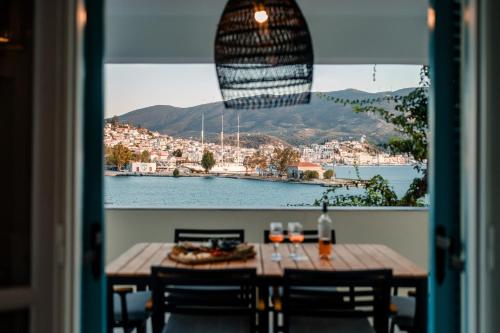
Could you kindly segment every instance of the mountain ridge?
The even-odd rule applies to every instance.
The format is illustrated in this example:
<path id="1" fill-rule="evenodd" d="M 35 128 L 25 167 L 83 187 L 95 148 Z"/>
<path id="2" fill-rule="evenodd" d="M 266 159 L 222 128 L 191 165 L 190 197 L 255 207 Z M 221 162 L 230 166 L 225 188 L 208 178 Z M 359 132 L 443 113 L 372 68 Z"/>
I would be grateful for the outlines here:
<path id="1" fill-rule="evenodd" d="M 201 127 L 201 114 L 205 114 L 205 136 L 207 141 L 217 141 L 221 128 L 221 115 L 224 111 L 224 132 L 228 134 L 236 133 L 237 113 L 240 113 L 240 132 L 249 135 L 264 135 L 284 141 L 292 145 L 308 144 L 322 142 L 329 139 L 348 137 L 356 138 L 365 134 L 369 140 L 378 143 L 387 141 L 391 137 L 397 135 L 392 125 L 388 124 L 381 118 L 372 114 L 353 112 L 351 105 L 336 104 L 318 96 L 317 93 L 312 93 L 311 104 L 271 109 L 239 110 L 225 109 L 222 102 L 213 102 L 190 107 L 177 107 L 169 105 L 155 105 L 131 111 L 117 117 L 120 121 L 129 123 L 168 135 L 187 138 L 192 137 L 200 137 Z M 359 100 L 383 97 L 389 95 L 405 95 L 416 88 L 404 88 L 394 91 L 388 91 L 372 93 L 354 89 L 347 89 L 321 93 L 331 97 L 350 100 Z M 380 104 L 393 111 L 395 107 L 386 102 Z"/>

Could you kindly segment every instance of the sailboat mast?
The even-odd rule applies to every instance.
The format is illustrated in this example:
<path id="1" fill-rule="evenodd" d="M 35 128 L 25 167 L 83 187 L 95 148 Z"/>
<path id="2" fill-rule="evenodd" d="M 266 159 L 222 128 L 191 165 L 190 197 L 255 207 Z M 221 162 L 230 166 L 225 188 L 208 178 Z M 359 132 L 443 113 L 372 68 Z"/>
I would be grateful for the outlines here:
<path id="1" fill-rule="evenodd" d="M 224 120 L 223 113 L 222 111 L 221 124 L 221 160 L 223 165 L 224 163 L 224 129 L 223 131 L 224 125 Z"/>
<path id="2" fill-rule="evenodd" d="M 237 159 L 238 165 L 240 162 L 240 117 L 238 112 L 237 121 L 237 150 L 238 152 Z"/>
<path id="3" fill-rule="evenodd" d="M 202 117 L 201 132 L 201 140 L 202 152 L 204 149 L 204 113 L 202 113 Z"/>

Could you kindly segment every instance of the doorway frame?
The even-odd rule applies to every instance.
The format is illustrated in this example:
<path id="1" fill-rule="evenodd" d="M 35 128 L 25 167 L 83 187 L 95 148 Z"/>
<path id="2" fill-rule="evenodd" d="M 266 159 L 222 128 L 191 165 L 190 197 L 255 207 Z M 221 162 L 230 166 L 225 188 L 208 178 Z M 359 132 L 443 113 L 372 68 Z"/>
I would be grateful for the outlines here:
<path id="1" fill-rule="evenodd" d="M 80 152 L 79 108 L 79 89 L 82 76 L 78 65 L 80 60 L 82 31 L 85 17 L 81 0 L 57 0 L 51 1 L 33 0 L 34 15 L 33 22 L 33 80 L 32 167 L 32 181 L 30 229 L 31 233 L 31 269 L 29 285 L 0 289 L 0 311 L 29 309 L 29 332 L 52 332 L 56 333 L 79 332 L 76 325 L 79 321 L 78 294 L 78 251 L 80 244 L 77 237 L 79 221 L 79 186 L 78 179 Z"/>

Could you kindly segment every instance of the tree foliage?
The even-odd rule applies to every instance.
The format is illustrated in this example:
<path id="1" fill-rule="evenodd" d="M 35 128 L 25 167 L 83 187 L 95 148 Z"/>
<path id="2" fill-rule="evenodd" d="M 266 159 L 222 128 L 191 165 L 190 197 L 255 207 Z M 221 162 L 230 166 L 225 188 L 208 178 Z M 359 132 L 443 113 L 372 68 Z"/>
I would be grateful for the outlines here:
<path id="1" fill-rule="evenodd" d="M 111 148 L 111 153 L 108 157 L 108 163 L 116 166 L 118 170 L 122 170 L 125 165 L 129 163 L 132 157 L 132 152 L 126 147 L 123 144 L 119 143 Z"/>
<path id="2" fill-rule="evenodd" d="M 328 169 L 330 170 L 326 170 L 323 174 L 323 178 L 326 179 L 331 179 L 334 175 L 334 173 L 332 169 Z"/>
<path id="3" fill-rule="evenodd" d="M 113 126 L 117 126 L 120 122 L 119 117 L 115 115 L 115 116 L 112 117 L 110 121 L 110 122 Z"/>
<path id="4" fill-rule="evenodd" d="M 177 149 L 173 152 L 173 156 L 176 157 L 182 157 L 182 150 L 178 149 Z"/>
<path id="5" fill-rule="evenodd" d="M 306 180 L 318 179 L 319 177 L 319 173 L 317 171 L 307 170 L 306 170 L 303 175 L 303 178 Z"/>
<path id="6" fill-rule="evenodd" d="M 387 122 L 393 125 L 399 136 L 391 138 L 384 146 L 392 154 L 404 154 L 412 157 L 417 162 L 414 167 L 419 172 L 421 176 L 413 180 L 408 190 L 402 198 L 398 199 L 396 195 L 385 179 L 379 175 L 372 178 L 366 185 L 364 194 L 358 195 L 341 195 L 333 196 L 335 189 L 328 190 L 326 194 L 330 194 L 332 205 L 349 206 L 421 206 L 427 191 L 428 167 L 428 119 L 427 114 L 428 106 L 429 70 L 428 66 L 422 66 L 419 86 L 405 96 L 396 96 L 390 95 L 372 99 L 351 101 L 332 97 L 320 93 L 320 96 L 335 103 L 347 104 L 353 105 L 354 112 L 360 113 L 364 112 L 379 115 Z M 394 105 L 395 112 L 387 110 L 383 105 Z"/>
<path id="7" fill-rule="evenodd" d="M 271 158 L 270 163 L 277 171 L 279 176 L 282 176 L 286 174 L 288 166 L 298 163 L 300 159 L 300 155 L 299 152 L 289 147 L 283 149 L 279 148 L 274 148 L 273 154 Z"/>
<path id="8" fill-rule="evenodd" d="M 180 175 L 180 173 L 178 169 L 176 167 L 173 171 L 173 177 L 179 177 Z"/>
<path id="9" fill-rule="evenodd" d="M 213 154 L 211 151 L 205 150 L 202 157 L 201 164 L 206 173 L 207 173 L 215 166 L 216 162 Z"/>
<path id="10" fill-rule="evenodd" d="M 385 180 L 380 174 L 373 177 L 365 184 L 364 193 L 360 194 L 335 194 L 335 192 L 338 188 L 333 187 L 328 189 L 323 195 L 329 197 L 330 205 L 335 206 L 399 206 L 399 201 L 395 193 L 390 186 L 387 180 Z M 318 206 L 321 205 L 323 199 L 316 199 L 314 205 Z"/>
<path id="11" fill-rule="evenodd" d="M 145 150 L 143 151 L 142 152 L 140 156 L 140 161 L 146 163 L 152 162 L 151 161 L 150 153 L 146 150 Z"/>
<path id="12" fill-rule="evenodd" d="M 245 156 L 244 160 L 243 161 L 243 166 L 245 167 L 246 173 L 248 173 L 248 169 L 252 169 L 256 167 L 252 164 L 251 157 L 252 156 Z"/>
<path id="13" fill-rule="evenodd" d="M 267 168 L 268 164 L 268 159 L 262 151 L 258 150 L 254 152 L 252 156 L 248 156 L 244 158 L 243 164 L 248 171 L 249 167 L 250 169 L 254 169 L 258 166 L 261 170 Z"/>

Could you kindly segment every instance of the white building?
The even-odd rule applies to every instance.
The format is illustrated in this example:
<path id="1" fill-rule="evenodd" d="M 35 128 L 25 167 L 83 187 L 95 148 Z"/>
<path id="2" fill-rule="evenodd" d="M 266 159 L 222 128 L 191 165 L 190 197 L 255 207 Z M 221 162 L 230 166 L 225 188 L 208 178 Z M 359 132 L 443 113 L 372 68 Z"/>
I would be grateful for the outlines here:
<path id="1" fill-rule="evenodd" d="M 156 163 L 149 163 L 137 162 L 133 162 L 129 164 L 129 171 L 132 172 L 151 173 L 157 172 L 156 171 Z"/>

